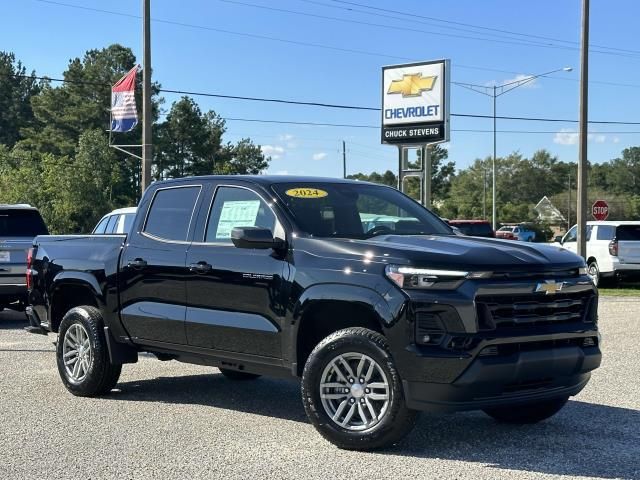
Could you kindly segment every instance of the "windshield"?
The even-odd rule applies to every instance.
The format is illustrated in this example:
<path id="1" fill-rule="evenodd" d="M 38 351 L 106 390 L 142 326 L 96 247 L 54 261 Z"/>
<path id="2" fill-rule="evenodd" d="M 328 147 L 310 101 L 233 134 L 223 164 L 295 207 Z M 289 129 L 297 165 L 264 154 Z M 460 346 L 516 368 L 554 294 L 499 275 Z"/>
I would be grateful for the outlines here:
<path id="1" fill-rule="evenodd" d="M 513 232 L 513 231 L 515 227 L 505 226 L 504 226 L 500 228 L 499 231 L 506 232 Z"/>
<path id="2" fill-rule="evenodd" d="M 292 214 L 299 228 L 304 232 L 315 237 L 336 237 L 358 239 L 364 239 L 386 234 L 405 235 L 433 234 L 452 235 L 452 230 L 442 221 L 429 211 L 396 190 L 387 187 L 364 184 L 309 182 L 275 184 L 272 187 Z"/>
<path id="3" fill-rule="evenodd" d="M 7 209 L 5 210 L 0 210 L 0 237 L 34 237 L 38 235 L 44 235 L 48 234 L 46 227 L 40 215 L 36 210 Z"/>

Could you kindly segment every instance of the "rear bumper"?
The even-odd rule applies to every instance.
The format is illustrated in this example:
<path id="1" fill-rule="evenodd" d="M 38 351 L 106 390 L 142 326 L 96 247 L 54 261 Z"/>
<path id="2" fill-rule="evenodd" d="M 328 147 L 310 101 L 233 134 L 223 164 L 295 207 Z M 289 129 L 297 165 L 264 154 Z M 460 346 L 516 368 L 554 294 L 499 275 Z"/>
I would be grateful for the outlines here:
<path id="1" fill-rule="evenodd" d="M 26 302 L 27 298 L 27 289 L 25 281 L 25 275 L 17 277 L 0 277 L 0 305 L 6 305 L 17 301 Z"/>
<path id="2" fill-rule="evenodd" d="M 477 357 L 465 372 L 452 383 L 434 383 L 402 381 L 407 405 L 412 409 L 444 412 L 451 411 L 480 409 L 494 406 L 533 402 L 548 399 L 576 395 L 584 388 L 590 377 L 589 372 L 599 367 L 601 360 L 601 353 L 598 346 L 584 348 L 577 346 L 536 351 L 521 352 L 503 357 Z"/>

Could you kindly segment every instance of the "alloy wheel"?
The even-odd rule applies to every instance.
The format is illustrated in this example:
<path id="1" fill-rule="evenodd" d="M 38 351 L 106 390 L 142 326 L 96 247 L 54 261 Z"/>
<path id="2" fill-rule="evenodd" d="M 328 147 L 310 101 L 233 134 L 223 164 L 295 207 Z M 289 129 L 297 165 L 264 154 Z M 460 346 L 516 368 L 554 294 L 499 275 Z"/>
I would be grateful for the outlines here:
<path id="1" fill-rule="evenodd" d="M 390 400 L 390 387 L 386 374 L 378 363 L 370 357 L 365 354 L 354 352 L 340 354 L 328 363 L 322 374 L 320 385 L 320 398 L 325 411 L 334 423 L 343 428 L 354 431 L 364 431 L 372 428 L 381 421 L 389 408 Z"/>
<path id="2" fill-rule="evenodd" d="M 89 372 L 93 359 L 93 353 L 88 333 L 84 326 L 78 323 L 74 323 L 69 327 L 65 333 L 63 343 L 63 357 L 65 370 L 68 378 L 72 383 L 80 383 L 85 379 Z"/>

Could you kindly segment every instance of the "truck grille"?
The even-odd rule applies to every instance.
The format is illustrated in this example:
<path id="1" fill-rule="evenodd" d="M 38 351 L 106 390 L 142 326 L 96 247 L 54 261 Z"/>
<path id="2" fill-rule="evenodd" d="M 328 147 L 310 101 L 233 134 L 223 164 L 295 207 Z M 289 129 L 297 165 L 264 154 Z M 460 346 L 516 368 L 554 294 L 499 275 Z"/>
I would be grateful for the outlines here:
<path id="1" fill-rule="evenodd" d="M 595 321 L 595 295 L 590 291 L 572 293 L 560 293 L 553 295 L 532 294 L 528 295 L 481 295 L 476 298 L 479 326 L 479 330 L 490 330 L 504 328 L 538 325 L 545 325 L 586 321 Z"/>

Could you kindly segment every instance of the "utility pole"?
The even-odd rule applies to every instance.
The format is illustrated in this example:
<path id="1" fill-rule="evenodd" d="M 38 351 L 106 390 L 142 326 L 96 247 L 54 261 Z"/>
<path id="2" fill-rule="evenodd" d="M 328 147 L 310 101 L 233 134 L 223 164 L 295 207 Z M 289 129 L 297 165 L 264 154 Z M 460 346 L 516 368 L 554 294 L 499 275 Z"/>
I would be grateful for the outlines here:
<path id="1" fill-rule="evenodd" d="M 432 167 L 430 147 L 428 143 L 422 147 L 423 177 L 424 186 L 423 187 L 424 195 L 423 204 L 425 208 L 431 208 L 432 204 Z"/>
<path id="2" fill-rule="evenodd" d="M 577 186 L 577 254 L 586 259 L 586 230 L 587 208 L 587 161 L 588 121 L 588 59 L 589 37 L 589 0 L 582 0 L 582 28 L 581 51 L 580 88 L 580 108 L 579 131 L 579 152 Z"/>
<path id="3" fill-rule="evenodd" d="M 141 192 L 142 195 L 151 182 L 152 142 L 152 121 L 151 88 L 151 55 L 150 32 L 150 0 L 143 0 L 143 116 L 142 153 L 142 173 Z"/>
<path id="4" fill-rule="evenodd" d="M 343 178 L 345 179 L 347 178 L 346 167 L 346 147 L 344 139 L 342 142 L 343 166 Z"/>
<path id="5" fill-rule="evenodd" d="M 567 223 L 567 232 L 571 227 L 571 174 L 569 171 L 568 180 L 568 198 Z"/>
<path id="6" fill-rule="evenodd" d="M 493 139 L 492 176 L 492 227 L 495 232 L 497 229 L 497 201 L 496 178 L 497 174 L 496 169 L 496 110 L 497 90 L 497 86 L 493 84 Z"/>
<path id="7" fill-rule="evenodd" d="M 486 191 L 487 183 L 486 185 L 487 179 L 487 171 L 485 167 L 483 167 L 483 220 L 486 220 Z"/>

